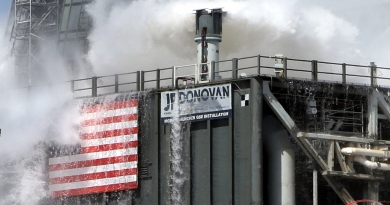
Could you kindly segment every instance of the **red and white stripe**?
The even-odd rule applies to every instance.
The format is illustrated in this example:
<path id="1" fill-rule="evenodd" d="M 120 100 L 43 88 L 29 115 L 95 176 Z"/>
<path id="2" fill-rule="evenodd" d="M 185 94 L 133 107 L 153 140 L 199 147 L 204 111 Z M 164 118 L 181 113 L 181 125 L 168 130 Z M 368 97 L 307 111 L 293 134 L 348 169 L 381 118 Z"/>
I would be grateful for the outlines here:
<path id="1" fill-rule="evenodd" d="M 116 102 L 83 107 L 82 111 L 82 119 L 80 132 L 81 144 L 81 154 L 58 157 L 49 159 L 49 189 L 51 196 L 56 197 L 71 196 L 124 190 L 137 188 L 138 140 L 138 128 L 137 119 L 138 117 L 137 100 L 130 100 L 126 101 Z"/>

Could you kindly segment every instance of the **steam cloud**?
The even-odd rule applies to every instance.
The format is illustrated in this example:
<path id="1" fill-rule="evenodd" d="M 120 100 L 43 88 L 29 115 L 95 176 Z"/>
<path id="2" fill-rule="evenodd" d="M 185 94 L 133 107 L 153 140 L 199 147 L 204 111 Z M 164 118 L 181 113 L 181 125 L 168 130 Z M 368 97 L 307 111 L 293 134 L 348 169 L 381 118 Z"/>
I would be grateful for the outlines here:
<path id="1" fill-rule="evenodd" d="M 12 46 L 9 40 L 9 34 L 4 36 L 6 28 L 6 20 L 0 18 L 0 115 L 0 126 L 2 133 L 0 140 L 0 204 L 41 204 L 41 199 L 47 195 L 46 177 L 45 174 L 46 149 L 42 142 L 52 141 L 62 144 L 73 144 L 78 142 L 78 133 L 74 126 L 78 124 L 79 116 L 77 103 L 73 99 L 73 95 L 68 84 L 57 84 L 66 80 L 69 76 L 62 59 L 54 53 L 50 54 L 49 59 L 45 61 L 45 66 L 52 70 L 44 70 L 40 75 L 39 81 L 34 84 L 44 84 L 55 82 L 57 83 L 50 86 L 35 86 L 28 88 L 21 88 L 20 80 L 15 75 L 15 60 L 10 53 Z M 54 49 L 49 46 L 41 50 L 48 49 Z"/>
<path id="2" fill-rule="evenodd" d="M 384 1 L 373 3 L 367 3 L 363 1 L 345 1 L 341 3 L 334 1 L 327 2 L 302 0 L 298 1 L 279 0 L 273 1 L 168 1 L 135 1 L 130 3 L 124 0 L 115 2 L 99 1 L 89 6 L 88 10 L 94 18 L 94 29 L 90 36 L 91 48 L 88 57 L 95 71 L 99 75 L 131 71 L 152 69 L 196 62 L 196 45 L 194 41 L 194 19 L 193 10 L 201 8 L 216 8 L 221 7 L 228 12 L 223 23 L 223 39 L 220 45 L 220 59 L 228 59 L 232 57 L 259 55 L 272 55 L 282 53 L 287 57 L 361 64 L 367 65 L 369 61 L 374 61 L 379 65 L 385 66 L 390 63 L 386 55 L 390 51 L 382 44 L 388 41 L 389 29 L 384 19 L 390 19 L 390 15 L 382 9 L 390 4 Z M 367 9 L 384 12 L 376 12 L 373 16 Z"/>
<path id="3" fill-rule="evenodd" d="M 270 55 L 281 53 L 288 57 L 342 62 L 367 65 L 370 60 L 382 66 L 390 66 L 389 51 L 390 28 L 386 24 L 390 19 L 390 13 L 386 10 L 390 5 L 388 1 L 367 2 L 362 0 L 332 1 L 290 0 L 234 1 L 134 1 L 119 0 L 115 1 L 97 1 L 87 7 L 93 18 L 95 27 L 89 37 L 91 48 L 88 54 L 88 59 L 96 75 L 112 74 L 131 71 L 152 69 L 196 62 L 196 44 L 193 40 L 195 31 L 193 10 L 203 8 L 216 8 L 221 7 L 228 12 L 223 23 L 223 40 L 220 46 L 221 54 L 220 59 L 261 54 Z M 26 202 L 30 204 L 39 203 L 39 198 L 44 196 L 44 184 L 42 170 L 37 163 L 27 166 L 31 161 L 40 162 L 45 157 L 37 146 L 41 141 L 54 140 L 61 143 L 73 143 L 77 141 L 73 127 L 78 121 L 77 103 L 72 103 L 72 94 L 67 86 L 57 85 L 50 87 L 38 87 L 31 90 L 19 89 L 14 76 L 14 60 L 10 55 L 10 45 L 8 41 L 2 41 L 6 20 L 1 20 L 0 26 L 0 127 L 3 132 L 0 138 L 0 165 L 15 160 L 21 179 L 20 184 L 9 198 L 0 198 L 0 205 L 15 202 L 26 204 L 24 200 L 32 196 L 39 197 Z M 61 57 L 55 56 L 48 66 L 54 69 L 45 73 L 47 82 L 58 82 L 59 77 L 64 76 L 63 80 L 68 77 L 66 66 L 57 62 L 62 62 Z M 35 185 L 30 187 L 26 180 Z M 0 177 L 0 182 L 7 179 Z"/>

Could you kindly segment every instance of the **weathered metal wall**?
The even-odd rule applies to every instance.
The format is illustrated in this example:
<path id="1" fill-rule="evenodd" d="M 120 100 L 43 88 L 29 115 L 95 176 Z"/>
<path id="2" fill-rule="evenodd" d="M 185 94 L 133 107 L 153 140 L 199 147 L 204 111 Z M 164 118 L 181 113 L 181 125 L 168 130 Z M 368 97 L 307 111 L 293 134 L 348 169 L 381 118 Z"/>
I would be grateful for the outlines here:
<path id="1" fill-rule="evenodd" d="M 261 84 L 258 79 L 254 78 L 250 80 L 245 80 L 232 84 L 232 97 L 233 117 L 229 118 L 188 123 L 184 123 L 182 128 L 183 136 L 183 170 L 186 175 L 186 179 L 182 187 L 182 204 L 198 204 L 202 205 L 213 204 L 262 204 L 263 200 L 262 189 L 262 146 L 261 142 L 262 94 Z M 160 125 L 160 117 L 159 104 L 160 94 L 152 94 L 143 99 L 140 118 L 141 125 L 140 136 L 140 167 L 148 167 L 149 177 L 145 177 L 140 173 L 139 191 L 135 195 L 135 204 L 171 204 L 170 193 L 170 180 L 171 161 L 170 157 L 171 145 L 170 141 L 171 125 Z M 241 105 L 242 97 L 249 94 L 249 103 Z"/>

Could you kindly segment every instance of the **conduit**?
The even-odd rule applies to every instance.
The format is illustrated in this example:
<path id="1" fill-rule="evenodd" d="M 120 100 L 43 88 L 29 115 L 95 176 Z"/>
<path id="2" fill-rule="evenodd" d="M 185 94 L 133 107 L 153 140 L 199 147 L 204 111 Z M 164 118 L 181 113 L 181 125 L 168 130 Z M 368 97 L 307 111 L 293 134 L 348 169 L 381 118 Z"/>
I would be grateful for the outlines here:
<path id="1" fill-rule="evenodd" d="M 390 165 L 385 163 L 373 162 L 368 160 L 363 156 L 355 156 L 353 159 L 354 161 L 359 163 L 368 168 L 372 169 L 376 169 L 380 170 L 389 171 L 390 169 Z"/>
<path id="2" fill-rule="evenodd" d="M 389 157 L 389 155 L 388 151 L 376 150 L 360 148 L 348 147 L 341 149 L 341 153 L 345 155 L 359 155 L 375 157 Z"/>

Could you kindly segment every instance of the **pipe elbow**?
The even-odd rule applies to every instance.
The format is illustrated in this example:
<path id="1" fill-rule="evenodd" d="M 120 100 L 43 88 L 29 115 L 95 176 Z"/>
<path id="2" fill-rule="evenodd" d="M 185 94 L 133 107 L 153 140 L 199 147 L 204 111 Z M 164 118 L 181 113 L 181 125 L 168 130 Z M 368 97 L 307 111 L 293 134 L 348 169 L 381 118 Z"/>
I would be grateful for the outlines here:
<path id="1" fill-rule="evenodd" d="M 377 169 L 386 171 L 390 171 L 390 165 L 385 163 L 375 162 L 370 161 L 363 156 L 355 156 L 353 159 L 354 161 L 359 163 L 368 168 L 373 169 Z"/>
<path id="2" fill-rule="evenodd" d="M 347 155 L 351 155 L 355 152 L 355 148 L 349 147 L 345 147 L 347 148 L 342 148 L 341 151 L 342 154 Z"/>

